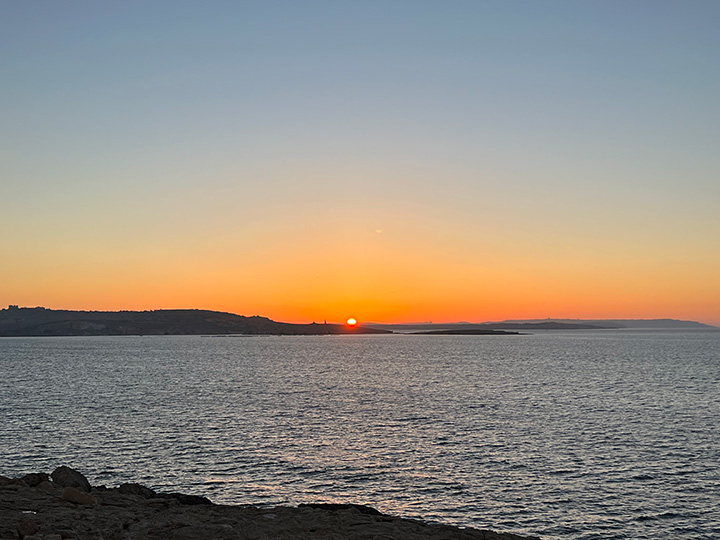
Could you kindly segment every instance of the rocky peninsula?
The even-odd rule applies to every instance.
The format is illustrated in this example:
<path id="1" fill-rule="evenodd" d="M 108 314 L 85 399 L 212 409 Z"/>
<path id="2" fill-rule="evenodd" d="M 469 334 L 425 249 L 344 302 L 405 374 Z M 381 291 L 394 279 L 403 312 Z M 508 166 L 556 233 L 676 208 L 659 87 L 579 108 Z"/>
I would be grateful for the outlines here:
<path id="1" fill-rule="evenodd" d="M 370 507 L 350 504 L 310 504 L 297 507 L 267 507 L 218 505 L 201 496 L 172 493 L 159 493 L 138 484 L 123 484 L 117 487 L 92 486 L 80 472 L 62 465 L 50 473 L 31 473 L 19 478 L 0 477 L 0 538 L 31 540 L 275 540 L 442 540 L 539 540 L 535 538 L 468 528 L 461 528 L 386 515 Z"/>
<path id="2" fill-rule="evenodd" d="M 274 321 L 265 317 L 255 316 L 248 317 L 231 313 L 195 309 L 136 311 L 88 311 L 56 310 L 39 307 L 30 308 L 11 305 L 5 309 L 0 309 L 0 337 L 37 336 L 114 336 L 137 335 L 327 335 L 350 334 L 375 334 L 392 333 L 387 330 L 365 327 L 360 325 L 350 326 L 345 324 L 319 323 L 299 324 Z"/>

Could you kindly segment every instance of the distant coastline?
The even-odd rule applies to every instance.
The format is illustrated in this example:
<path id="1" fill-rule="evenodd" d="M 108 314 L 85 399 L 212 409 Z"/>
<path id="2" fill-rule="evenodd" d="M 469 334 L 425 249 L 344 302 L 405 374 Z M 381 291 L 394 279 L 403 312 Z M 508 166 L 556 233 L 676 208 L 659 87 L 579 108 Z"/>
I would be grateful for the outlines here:
<path id="1" fill-rule="evenodd" d="M 499 330 L 484 328 L 456 328 L 452 329 L 434 330 L 429 330 L 410 332 L 414 335 L 520 335 L 520 332 L 514 331 Z"/>
<path id="2" fill-rule="evenodd" d="M 418 333 L 479 334 L 485 331 L 510 331 L 531 332 L 535 331 L 600 330 L 641 329 L 674 330 L 720 330 L 717 327 L 694 321 L 690 321 L 670 319 L 618 319 L 596 320 L 570 319 L 535 319 L 533 320 L 510 320 L 494 322 L 476 323 L 461 322 L 457 323 L 422 323 L 400 324 L 365 323 L 366 327 L 386 330 L 402 333 Z"/>
<path id="3" fill-rule="evenodd" d="M 280 322 L 259 316 L 245 316 L 223 312 L 195 309 L 137 311 L 90 311 L 56 310 L 39 307 L 21 307 L 13 305 L 0 310 L 0 337 L 150 335 L 311 335 L 378 334 L 466 335 L 517 335 L 534 331 L 575 330 L 606 330 L 626 328 L 647 329 L 718 329 L 698 322 L 667 319 L 643 320 L 565 320 L 557 319 L 508 321 L 473 324 L 469 323 L 423 324 L 389 324 L 367 323 L 350 326 L 345 324 L 319 323 L 300 324 Z"/>
<path id="4" fill-rule="evenodd" d="M 30 308 L 11 306 L 0 311 L 0 336 L 86 336 L 129 335 L 230 335 L 234 334 L 257 335 L 328 335 L 351 334 L 390 334 L 389 330 L 359 326 L 324 323 L 297 324 L 277 322 L 265 317 L 255 316 L 249 317 L 223 312 L 190 309 L 184 310 L 122 311 L 87 311 L 53 310 L 40 307 Z"/>

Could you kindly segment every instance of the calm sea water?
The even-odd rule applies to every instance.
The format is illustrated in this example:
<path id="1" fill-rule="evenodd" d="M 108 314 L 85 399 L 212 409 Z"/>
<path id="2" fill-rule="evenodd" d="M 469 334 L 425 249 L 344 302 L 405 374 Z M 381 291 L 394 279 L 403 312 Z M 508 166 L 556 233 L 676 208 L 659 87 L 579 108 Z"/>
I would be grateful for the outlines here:
<path id="1" fill-rule="evenodd" d="M 720 332 L 597 331 L 510 336 L 166 337 L 0 338 L 0 474 L 17 475 L 68 464 L 85 472 L 93 484 L 115 485 L 132 480 L 155 488 L 203 494 L 220 503 L 295 504 L 312 501 L 349 501 L 371 505 L 385 512 L 456 524 L 538 535 L 546 539 L 720 539 Z"/>

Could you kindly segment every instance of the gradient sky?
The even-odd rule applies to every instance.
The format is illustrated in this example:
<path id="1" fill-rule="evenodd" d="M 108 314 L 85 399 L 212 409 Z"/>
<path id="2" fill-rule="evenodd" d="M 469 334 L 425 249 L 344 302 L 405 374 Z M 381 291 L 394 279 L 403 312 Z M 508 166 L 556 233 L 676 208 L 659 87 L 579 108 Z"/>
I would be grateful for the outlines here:
<path id="1" fill-rule="evenodd" d="M 383 322 L 485 320 L 512 318 L 681 318 L 720 323 L 720 1 L 384 1 L 121 2 L 35 1 L 0 2 L 0 304 L 76 309 L 206 308 L 297 322 L 358 320 Z"/>

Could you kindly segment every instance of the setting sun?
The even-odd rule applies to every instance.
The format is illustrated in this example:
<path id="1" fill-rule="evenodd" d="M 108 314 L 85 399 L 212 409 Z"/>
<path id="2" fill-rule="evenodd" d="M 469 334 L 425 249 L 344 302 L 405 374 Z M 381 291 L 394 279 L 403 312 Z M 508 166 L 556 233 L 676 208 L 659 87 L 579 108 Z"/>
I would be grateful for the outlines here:
<path id="1" fill-rule="evenodd" d="M 357 320 L 353 318 L 349 318 L 346 322 L 347 325 L 349 326 L 353 326 L 357 325 Z"/>

